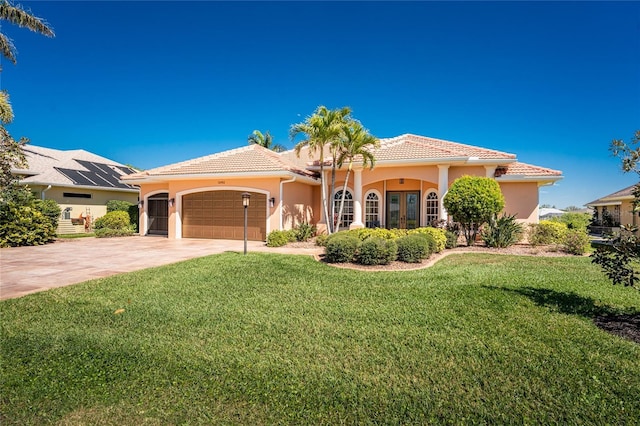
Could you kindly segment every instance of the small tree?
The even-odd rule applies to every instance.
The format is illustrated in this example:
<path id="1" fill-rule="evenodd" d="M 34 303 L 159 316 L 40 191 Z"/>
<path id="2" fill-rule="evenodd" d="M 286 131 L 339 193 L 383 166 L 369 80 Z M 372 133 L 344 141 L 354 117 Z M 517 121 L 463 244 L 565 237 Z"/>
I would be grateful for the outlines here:
<path id="1" fill-rule="evenodd" d="M 468 245 L 474 245 L 480 226 L 490 221 L 498 213 L 503 209 L 505 204 L 504 197 L 497 182 L 490 178 L 484 177 L 464 176 L 455 180 L 449 189 L 443 200 L 443 204 L 446 209 L 461 226 Z"/>
<path id="2" fill-rule="evenodd" d="M 608 244 L 602 247 L 598 247 L 592 256 L 592 262 L 600 265 L 603 270 L 614 284 L 621 284 L 639 289 L 636 269 L 640 258 L 640 238 L 636 235 L 637 228 L 623 224 L 620 231 L 615 233 L 608 238 Z M 640 143 L 640 130 L 637 130 L 628 144 L 621 140 L 613 140 L 610 145 L 610 152 L 622 160 L 622 168 L 624 172 L 634 172 L 640 175 L 640 147 L 636 146 Z M 640 183 L 637 183 L 632 192 L 634 199 L 634 213 L 640 206 Z M 601 223 L 606 226 L 613 220 L 603 212 Z"/>

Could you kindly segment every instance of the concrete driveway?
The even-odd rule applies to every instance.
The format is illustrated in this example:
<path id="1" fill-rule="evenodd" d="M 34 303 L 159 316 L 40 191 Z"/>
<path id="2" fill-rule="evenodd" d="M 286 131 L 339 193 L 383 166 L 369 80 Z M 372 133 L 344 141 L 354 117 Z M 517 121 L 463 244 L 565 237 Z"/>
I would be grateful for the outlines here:
<path id="1" fill-rule="evenodd" d="M 59 240 L 54 243 L 41 246 L 6 248 L 0 249 L 0 300 L 17 297 L 36 292 L 77 283 L 97 278 L 178 262 L 183 260 L 231 251 L 242 252 L 244 247 L 243 241 L 227 240 L 211 240 L 189 239 L 171 240 L 161 237 L 147 237 L 135 236 L 129 237 L 98 239 L 94 238 L 84 238 L 65 240 Z M 274 253 L 303 254 L 313 255 L 319 253 L 320 249 L 302 249 L 272 248 L 266 247 L 264 242 L 248 241 L 248 252 L 265 251 Z"/>

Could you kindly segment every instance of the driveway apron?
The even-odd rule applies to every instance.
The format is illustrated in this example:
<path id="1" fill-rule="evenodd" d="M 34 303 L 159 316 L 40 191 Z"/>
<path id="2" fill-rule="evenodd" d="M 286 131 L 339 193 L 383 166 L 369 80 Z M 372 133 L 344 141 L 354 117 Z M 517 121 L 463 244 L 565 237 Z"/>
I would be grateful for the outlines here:
<path id="1" fill-rule="evenodd" d="M 77 283 L 93 279 L 177 262 L 188 259 L 222 253 L 226 251 L 242 252 L 244 241 L 225 240 L 184 239 L 172 240 L 161 237 L 147 237 L 135 236 L 103 239 L 86 238 L 59 240 L 54 243 L 40 246 L 4 248 L 0 249 L 0 300 L 17 297 L 36 292 Z M 307 253 L 302 250 L 276 250 L 266 247 L 264 242 L 248 241 L 248 251 L 263 251 L 314 255 L 315 251 Z"/>

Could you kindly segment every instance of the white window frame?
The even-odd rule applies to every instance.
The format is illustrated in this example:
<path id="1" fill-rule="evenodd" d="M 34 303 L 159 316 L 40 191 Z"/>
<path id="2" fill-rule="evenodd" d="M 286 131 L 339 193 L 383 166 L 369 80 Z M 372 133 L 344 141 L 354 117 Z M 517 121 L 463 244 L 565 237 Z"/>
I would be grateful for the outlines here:
<path id="1" fill-rule="evenodd" d="M 369 217 L 370 215 L 367 210 L 369 201 L 368 198 L 371 195 L 375 195 L 377 198 L 377 212 L 375 221 L 378 223 L 378 227 L 382 227 L 382 197 L 379 191 L 375 190 L 370 190 L 366 192 L 364 199 L 365 207 L 365 227 L 369 221 Z"/>
<path id="2" fill-rule="evenodd" d="M 441 201 L 438 192 L 435 188 L 430 188 L 425 191 L 423 202 L 424 208 L 424 226 L 430 226 L 431 222 L 439 220 L 440 216 L 439 214 Z M 428 197 L 432 194 L 435 194 L 435 200 L 436 204 L 435 207 L 431 206 L 431 207 L 427 204 L 434 201 L 434 199 Z"/>
<path id="3" fill-rule="evenodd" d="M 353 190 L 350 188 L 345 189 L 352 198 L 345 197 L 345 201 L 340 229 L 349 229 L 349 227 L 355 220 L 354 205 L 355 199 Z M 335 191 L 332 198 L 332 220 L 337 217 L 338 212 L 340 207 L 340 203 L 343 189 L 342 188 Z M 351 215 L 351 221 L 344 221 L 345 216 Z M 340 197 L 336 199 L 339 193 Z M 350 210 L 349 207 L 349 203 L 350 205 Z"/>

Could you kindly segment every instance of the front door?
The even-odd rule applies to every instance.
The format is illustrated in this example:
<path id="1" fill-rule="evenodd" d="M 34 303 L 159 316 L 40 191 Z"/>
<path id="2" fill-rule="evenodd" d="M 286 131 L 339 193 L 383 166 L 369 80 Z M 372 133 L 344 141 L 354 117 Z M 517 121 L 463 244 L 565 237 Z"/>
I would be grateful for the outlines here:
<path id="1" fill-rule="evenodd" d="M 413 229 L 419 227 L 419 192 L 387 192 L 387 228 Z"/>
<path id="2" fill-rule="evenodd" d="M 148 198 L 148 206 L 147 210 L 149 223 L 148 224 L 148 234 L 167 235 L 168 233 L 168 194 L 166 193 L 154 195 Z"/>

